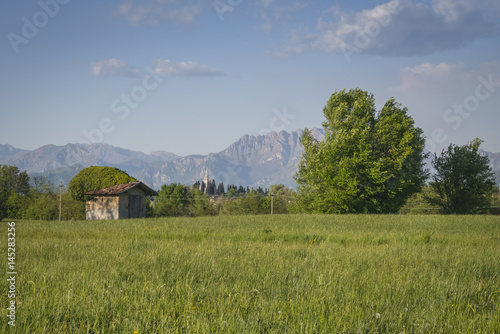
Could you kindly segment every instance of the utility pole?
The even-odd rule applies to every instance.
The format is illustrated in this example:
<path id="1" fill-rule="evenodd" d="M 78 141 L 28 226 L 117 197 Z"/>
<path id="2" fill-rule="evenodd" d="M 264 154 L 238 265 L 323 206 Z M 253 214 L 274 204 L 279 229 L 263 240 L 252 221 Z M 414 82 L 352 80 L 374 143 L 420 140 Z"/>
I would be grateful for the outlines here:
<path id="1" fill-rule="evenodd" d="M 273 202 L 274 198 L 274 194 L 271 194 L 271 215 L 273 215 L 273 204 L 274 200 Z"/>
<path id="2" fill-rule="evenodd" d="M 59 193 L 60 197 L 59 206 L 59 221 L 61 221 L 62 205 L 62 186 L 63 188 L 62 180 L 59 185 Z"/>

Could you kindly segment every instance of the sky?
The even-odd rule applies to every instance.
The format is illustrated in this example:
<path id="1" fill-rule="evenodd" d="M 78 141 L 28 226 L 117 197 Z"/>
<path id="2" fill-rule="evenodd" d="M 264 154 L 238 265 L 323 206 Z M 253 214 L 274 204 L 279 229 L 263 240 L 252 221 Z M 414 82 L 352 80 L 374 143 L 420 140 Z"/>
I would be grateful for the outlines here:
<path id="1" fill-rule="evenodd" d="M 322 109 L 333 92 L 358 87 L 373 94 L 379 109 L 393 96 L 424 131 L 428 150 L 438 153 L 450 144 L 463 145 L 477 137 L 484 140 L 482 149 L 500 153 L 500 2 L 496 0 L 402 0 L 380 1 L 226 0 L 112 0 L 108 1 L 54 0 L 2 1 L 0 5 L 0 143 L 31 150 L 48 144 L 87 143 L 99 142 L 147 153 L 161 150 L 183 155 L 219 152 L 244 135 L 261 135 L 267 132 L 319 127 L 324 120 Z"/>

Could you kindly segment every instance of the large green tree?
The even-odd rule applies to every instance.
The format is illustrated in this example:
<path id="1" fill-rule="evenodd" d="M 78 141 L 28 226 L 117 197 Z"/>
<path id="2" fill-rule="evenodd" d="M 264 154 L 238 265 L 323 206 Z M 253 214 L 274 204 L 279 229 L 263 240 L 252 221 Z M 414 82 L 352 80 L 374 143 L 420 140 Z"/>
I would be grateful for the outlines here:
<path id="1" fill-rule="evenodd" d="M 111 167 L 91 166 L 80 171 L 69 183 L 69 192 L 72 198 L 76 200 L 84 201 L 90 198 L 86 193 L 92 191 L 106 188 L 120 184 L 137 181 L 136 179 L 117 168 Z"/>
<path id="2" fill-rule="evenodd" d="M 473 141 L 463 146 L 458 146 L 451 144 L 447 149 L 442 151 L 441 155 L 433 160 L 433 166 L 437 170 L 430 185 L 434 191 L 433 196 L 426 196 L 429 203 L 438 205 L 444 213 L 464 214 L 485 213 L 490 206 L 493 198 L 493 194 L 497 191 L 494 174 L 489 165 L 489 158 L 478 153 L 482 141 L 476 137 Z"/>
<path id="3" fill-rule="evenodd" d="M 16 166 L 0 165 L 0 220 L 10 215 L 10 218 L 14 218 L 11 213 L 14 208 L 19 206 L 19 204 L 23 199 L 29 195 L 30 189 L 30 179 L 26 171 L 21 172 Z"/>
<path id="4" fill-rule="evenodd" d="M 414 120 L 408 115 L 407 110 L 392 98 L 388 100 L 380 111 L 376 110 L 374 96 L 368 92 L 358 89 L 337 91 L 331 96 L 323 110 L 326 119 L 323 123 L 326 138 L 319 143 L 307 128 L 304 132 L 301 141 L 304 149 L 295 178 L 298 184 L 299 199 L 297 204 L 303 211 L 310 212 L 337 213 L 396 213 L 411 195 L 420 190 L 428 176 L 423 163 L 425 141 L 422 130 L 414 125 Z"/>
<path id="5" fill-rule="evenodd" d="M 188 187 L 179 183 L 172 183 L 167 185 L 162 186 L 156 199 L 153 210 L 153 215 L 158 216 L 192 216 L 215 215 L 216 213 L 214 206 L 210 201 L 210 197 L 206 194 L 197 189 L 191 189 Z"/>
<path id="6" fill-rule="evenodd" d="M 156 200 L 155 212 L 156 216 L 187 216 L 189 211 L 189 206 L 192 200 L 192 195 L 187 187 L 179 183 L 173 183 L 166 185 L 162 185 Z"/>

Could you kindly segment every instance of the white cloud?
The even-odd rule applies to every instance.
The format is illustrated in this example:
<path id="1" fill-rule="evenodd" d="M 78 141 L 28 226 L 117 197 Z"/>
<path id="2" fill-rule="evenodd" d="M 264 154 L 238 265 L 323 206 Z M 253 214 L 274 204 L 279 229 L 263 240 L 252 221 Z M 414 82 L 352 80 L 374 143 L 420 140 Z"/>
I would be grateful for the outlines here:
<path id="1" fill-rule="evenodd" d="M 339 7 L 335 6 L 324 12 L 322 17 L 318 18 L 313 34 L 314 38 L 306 38 L 310 41 L 307 50 L 316 50 L 327 52 L 333 52 L 355 54 L 362 53 L 389 56 L 403 56 L 426 55 L 441 51 L 458 48 L 466 43 L 478 38 L 497 35 L 499 31 L 499 25 L 490 21 L 485 13 L 492 5 L 480 0 L 431 0 L 431 7 L 424 3 L 407 0 L 393 0 L 389 2 L 378 5 L 371 9 L 357 12 L 344 12 Z M 290 40 L 287 49 L 294 51 L 293 40 Z M 298 49 L 302 52 L 306 50 L 302 47 Z"/>
<path id="2" fill-rule="evenodd" d="M 264 8 L 268 8 L 274 0 L 262 0 L 262 2 L 264 6 Z"/>
<path id="3" fill-rule="evenodd" d="M 500 73 L 500 63 L 496 61 L 483 63 L 478 69 L 472 69 L 462 62 L 452 63 L 438 63 L 440 64 L 425 63 L 412 67 L 407 67 L 401 71 L 400 77 L 401 79 L 399 86 L 391 89 L 396 92 L 400 92 L 406 94 L 414 94 L 421 92 L 450 94 L 461 91 L 466 92 L 476 85 L 479 77 L 486 77 L 493 75 L 497 83 Z"/>
<path id="4" fill-rule="evenodd" d="M 271 22 L 269 21 L 267 21 L 263 23 L 258 27 L 265 33 L 268 34 L 272 32 L 273 27 Z"/>
<path id="5" fill-rule="evenodd" d="M 270 53 L 279 58 L 285 58 L 293 54 L 299 54 L 305 52 L 310 49 L 311 44 L 314 42 L 315 38 L 314 34 L 310 33 L 307 28 L 302 26 L 297 29 L 291 30 L 289 34 L 289 45 L 285 49 L 273 52 Z"/>
<path id="6" fill-rule="evenodd" d="M 207 77 L 215 76 L 224 75 L 223 71 L 219 69 L 213 68 L 190 61 L 176 63 L 169 60 L 156 59 L 152 62 L 155 66 L 155 72 L 165 76 L 184 77 L 202 76 Z"/>
<path id="7" fill-rule="evenodd" d="M 440 0 L 432 0 L 432 8 L 436 14 L 440 15 L 444 18 L 446 22 L 450 23 L 458 21 L 460 19 L 461 13 L 468 11 L 472 11 L 475 9 L 471 5 L 471 3 L 466 1 Z"/>
<path id="8" fill-rule="evenodd" d="M 166 21 L 190 26 L 196 24 L 196 18 L 201 15 L 202 9 L 200 5 L 187 5 L 189 6 L 184 6 L 178 9 L 167 10 L 159 15 Z"/>
<path id="9" fill-rule="evenodd" d="M 139 77 L 139 71 L 134 67 L 128 64 L 124 61 L 119 59 L 111 58 L 107 60 L 100 60 L 97 62 L 91 64 L 91 69 L 90 74 L 94 76 L 111 76 L 134 77 Z"/>
<path id="10" fill-rule="evenodd" d="M 289 27 L 291 22 L 299 22 L 295 16 L 295 13 L 303 10 L 309 6 L 308 2 L 302 0 L 286 1 L 281 1 L 278 6 L 275 0 L 262 0 L 259 2 L 260 6 L 260 15 L 261 23 L 256 26 L 258 29 L 267 34 L 279 29 L 284 26 Z M 282 25 L 277 24 L 281 21 Z"/>
<path id="11" fill-rule="evenodd" d="M 142 5 L 134 6 L 132 0 L 129 0 L 119 6 L 115 15 L 122 16 L 132 25 L 157 25 L 158 21 L 153 15 L 151 7 L 144 6 Z"/>
<path id="12" fill-rule="evenodd" d="M 134 5 L 133 0 L 127 0 L 119 6 L 115 15 L 124 17 L 130 24 L 135 26 L 144 25 L 155 25 L 161 22 L 166 22 L 189 26 L 196 24 L 196 18 L 202 14 L 202 7 L 199 3 L 191 4 L 186 4 L 178 5 L 178 1 L 174 0 L 157 0 L 154 2 L 149 2 L 146 4 Z"/>
<path id="13" fill-rule="evenodd" d="M 261 14 L 261 18 L 262 22 L 258 27 L 260 30 L 267 34 L 271 33 L 271 32 L 273 28 L 272 22 L 268 15 L 266 14 Z"/>
<path id="14" fill-rule="evenodd" d="M 410 76 L 416 76 L 436 78 L 448 77 L 456 74 L 465 71 L 466 67 L 464 63 L 460 62 L 456 64 L 443 63 L 437 64 L 437 65 L 430 63 L 426 63 L 413 67 L 407 67 L 402 71 Z"/>
<path id="15" fill-rule="evenodd" d="M 493 61 L 481 64 L 477 67 L 471 67 L 462 62 L 448 63 L 424 63 L 402 69 L 400 73 L 400 79 L 396 86 L 389 89 L 389 93 L 404 105 L 408 107 L 419 126 L 423 128 L 427 136 L 427 147 L 432 152 L 438 152 L 450 143 L 466 142 L 477 136 L 494 143 L 499 138 L 494 129 L 498 119 L 497 107 L 500 102 L 500 62 Z"/>

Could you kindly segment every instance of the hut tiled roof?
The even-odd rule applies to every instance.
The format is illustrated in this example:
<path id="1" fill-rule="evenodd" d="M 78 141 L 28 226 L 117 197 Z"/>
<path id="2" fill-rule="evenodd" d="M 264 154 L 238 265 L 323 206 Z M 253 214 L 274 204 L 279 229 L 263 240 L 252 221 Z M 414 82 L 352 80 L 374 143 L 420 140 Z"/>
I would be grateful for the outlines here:
<path id="1" fill-rule="evenodd" d="M 141 182 L 128 182 L 130 183 L 125 183 L 102 189 L 88 192 L 87 195 L 96 196 L 113 196 L 121 194 L 135 187 L 139 187 L 143 191 L 144 191 L 146 195 L 151 196 L 158 196 L 158 193 L 143 183 Z"/>

